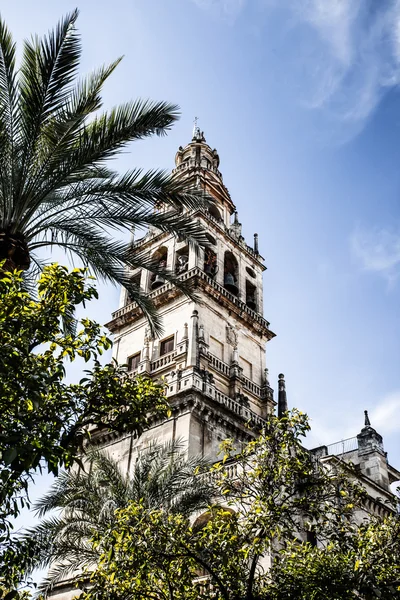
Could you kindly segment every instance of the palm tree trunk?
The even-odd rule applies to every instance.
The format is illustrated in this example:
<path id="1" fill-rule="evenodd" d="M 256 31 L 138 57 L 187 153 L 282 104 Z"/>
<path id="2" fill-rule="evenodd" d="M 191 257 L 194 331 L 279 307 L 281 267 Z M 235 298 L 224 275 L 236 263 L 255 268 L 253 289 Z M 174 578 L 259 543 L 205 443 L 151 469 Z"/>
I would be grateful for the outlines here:
<path id="1" fill-rule="evenodd" d="M 11 227 L 9 227 L 5 230 L 0 230 L 0 261 L 5 260 L 3 271 L 12 271 L 16 269 L 21 270 L 27 270 L 30 265 L 30 256 L 28 246 L 26 242 L 25 237 L 22 233 L 11 231 Z"/>

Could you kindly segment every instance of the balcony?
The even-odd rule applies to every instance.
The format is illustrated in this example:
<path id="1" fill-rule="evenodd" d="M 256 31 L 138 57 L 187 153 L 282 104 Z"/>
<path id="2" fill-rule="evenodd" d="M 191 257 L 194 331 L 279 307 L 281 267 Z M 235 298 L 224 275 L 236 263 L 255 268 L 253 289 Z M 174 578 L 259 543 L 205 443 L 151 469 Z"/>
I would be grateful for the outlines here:
<path id="1" fill-rule="evenodd" d="M 151 371 L 152 373 L 159 370 L 164 368 L 174 362 L 175 356 L 177 355 L 177 351 L 173 349 L 173 351 L 160 357 L 156 360 L 151 362 Z"/>
<path id="2" fill-rule="evenodd" d="M 259 314 L 251 309 L 242 301 L 228 291 L 223 286 L 216 282 L 197 266 L 184 273 L 179 277 L 183 282 L 195 277 L 200 281 L 210 287 L 236 307 L 241 315 L 245 314 L 249 316 L 251 321 L 258 323 L 264 329 L 269 331 L 271 338 L 275 336 L 269 329 L 270 323 Z M 137 308 L 137 303 L 130 303 L 123 307 L 112 313 L 113 320 L 120 319 L 128 315 Z M 154 299 L 174 289 L 174 285 L 168 282 L 149 293 L 149 298 Z M 106 325 L 112 326 L 112 321 Z"/>

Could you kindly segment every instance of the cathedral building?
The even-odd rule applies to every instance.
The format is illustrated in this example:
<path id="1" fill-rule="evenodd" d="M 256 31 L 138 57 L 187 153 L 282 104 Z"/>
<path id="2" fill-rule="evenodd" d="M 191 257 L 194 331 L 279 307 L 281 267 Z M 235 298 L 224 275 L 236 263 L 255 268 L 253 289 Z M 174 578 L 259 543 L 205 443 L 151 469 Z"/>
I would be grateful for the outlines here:
<path id="1" fill-rule="evenodd" d="M 193 284 L 197 297 L 196 302 L 190 299 L 160 275 L 139 269 L 132 272 L 132 277 L 153 300 L 163 321 L 164 333 L 160 339 L 151 336 L 146 319 L 124 290 L 121 294 L 120 305 L 107 325 L 114 337 L 113 358 L 120 364 L 125 364 L 131 376 L 141 375 L 164 381 L 171 414 L 165 418 L 154 416 L 151 425 L 139 439 L 127 434 L 93 432 L 91 440 L 118 461 L 126 472 L 132 471 L 137 453 L 153 441 L 161 442 L 178 438 L 184 442 L 189 455 L 201 455 L 216 460 L 221 442 L 227 438 L 245 442 L 261 429 L 267 415 L 276 409 L 279 415 L 288 410 L 284 376 L 279 374 L 276 402 L 269 380 L 266 365 L 266 345 L 275 336 L 263 314 L 263 272 L 267 269 L 259 252 L 257 233 L 251 246 L 244 239 L 235 206 L 219 172 L 219 154 L 207 144 L 203 133 L 196 127 L 191 142 L 176 153 L 174 176 L 200 187 L 216 200 L 209 210 L 201 208 L 192 215 L 204 225 L 209 242 L 204 249 L 197 249 L 171 235 L 152 228 L 133 244 L 136 251 L 147 253 L 170 271 Z M 348 475 L 357 477 L 368 491 L 365 512 L 385 515 L 393 495 L 389 486 L 400 479 L 400 473 L 388 463 L 381 435 L 372 427 L 366 412 L 364 427 L 356 437 L 311 450 L 320 461 L 329 464 L 339 460 L 354 464 Z M 51 596 L 55 600 L 69 600 L 76 595 L 73 577 L 57 584 Z"/>
<path id="2" fill-rule="evenodd" d="M 150 337 L 145 317 L 124 291 L 121 296 L 120 307 L 107 325 L 114 337 L 114 360 L 127 365 L 130 373 L 166 379 L 167 395 L 172 411 L 171 417 L 160 423 L 156 422 L 139 440 L 139 447 L 148 443 L 150 439 L 164 440 L 178 437 L 187 441 L 189 454 L 199 454 L 216 457 L 220 442 L 228 437 L 240 440 L 249 439 L 249 423 L 261 427 L 265 416 L 274 409 L 275 404 L 266 369 L 265 346 L 275 336 L 263 314 L 263 273 L 266 268 L 258 249 L 257 234 L 251 246 L 243 238 L 235 206 L 225 185 L 219 167 L 219 154 L 207 144 L 203 133 L 196 128 L 191 142 L 176 153 L 174 176 L 200 187 L 216 200 L 209 210 L 200 209 L 192 216 L 204 225 L 209 242 L 205 249 L 197 249 L 169 234 L 150 229 L 146 235 L 134 243 L 135 250 L 147 253 L 163 266 L 193 284 L 198 298 L 195 303 L 160 276 L 138 269 L 131 276 L 153 300 L 162 318 L 165 335 L 160 339 Z M 109 443 L 109 450 L 120 459 L 130 462 L 129 455 L 133 448 L 132 441 L 125 439 Z"/>
<path id="3" fill-rule="evenodd" d="M 136 304 L 132 303 L 124 290 L 121 295 L 120 306 L 107 325 L 114 337 L 114 359 L 121 364 L 126 364 L 131 375 L 145 375 L 157 379 L 164 378 L 172 416 L 161 421 L 155 418 L 150 429 L 137 440 L 130 436 L 121 437 L 110 434 L 106 442 L 107 451 L 129 469 L 135 454 L 152 440 L 163 441 L 176 438 L 184 439 L 189 454 L 199 454 L 216 459 L 221 441 L 227 438 L 244 441 L 251 436 L 251 427 L 256 431 L 261 428 L 266 415 L 277 408 L 279 414 L 287 409 L 284 375 L 279 375 L 277 403 L 269 381 L 266 365 L 266 344 L 275 336 L 263 314 L 263 273 L 266 267 L 258 248 L 258 235 L 250 246 L 243 237 L 237 211 L 219 169 L 220 160 L 217 151 L 208 145 L 203 133 L 196 126 L 191 142 L 176 152 L 174 176 L 192 185 L 199 186 L 216 201 L 208 210 L 200 209 L 192 215 L 205 227 L 209 243 L 204 249 L 195 249 L 171 235 L 151 229 L 133 244 L 136 251 L 145 252 L 184 280 L 191 281 L 199 298 L 194 302 L 160 276 L 138 269 L 131 276 L 153 300 L 163 320 L 164 334 L 161 339 L 151 337 L 144 317 Z M 355 464 L 358 475 L 374 500 L 370 508 L 379 512 L 380 502 L 391 498 L 390 484 L 400 479 L 400 473 L 388 463 L 381 436 L 372 427 L 366 413 L 364 427 L 356 438 L 311 450 L 324 461 L 341 459 Z"/>

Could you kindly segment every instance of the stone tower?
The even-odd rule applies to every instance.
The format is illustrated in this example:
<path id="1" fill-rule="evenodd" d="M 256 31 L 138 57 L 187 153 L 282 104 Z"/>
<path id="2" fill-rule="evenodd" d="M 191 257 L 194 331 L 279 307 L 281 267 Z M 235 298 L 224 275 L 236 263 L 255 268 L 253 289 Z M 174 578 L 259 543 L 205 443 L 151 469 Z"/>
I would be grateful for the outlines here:
<path id="1" fill-rule="evenodd" d="M 169 234 L 150 229 L 146 235 L 134 243 L 135 249 L 147 253 L 185 280 L 193 280 L 199 300 L 194 303 L 161 277 L 139 269 L 132 272 L 132 276 L 153 299 L 163 320 L 164 334 L 161 339 L 151 339 L 146 321 L 135 304 L 131 303 L 125 291 L 121 295 L 120 307 L 107 325 L 114 336 L 114 358 L 121 364 L 127 364 L 131 375 L 144 374 L 156 379 L 163 377 L 167 383 L 167 395 L 172 411 L 171 417 L 161 422 L 154 421 L 153 426 L 138 440 L 116 438 L 107 440 L 108 450 L 121 461 L 127 461 L 129 467 L 133 450 L 148 444 L 150 439 L 164 440 L 179 437 L 187 441 L 189 454 L 199 454 L 216 457 L 221 440 L 231 437 L 241 440 L 249 437 L 249 423 L 261 426 L 263 418 L 274 408 L 273 392 L 269 385 L 265 359 L 265 345 L 274 335 L 263 315 L 263 282 L 264 260 L 258 251 L 258 240 L 255 234 L 253 246 L 249 246 L 243 238 L 237 212 L 219 170 L 219 155 L 207 143 L 199 128 L 195 128 L 192 141 L 176 153 L 174 176 L 202 188 L 216 200 L 210 210 L 199 209 L 192 216 L 202 222 L 207 232 L 209 243 L 205 249 L 196 250 Z"/>

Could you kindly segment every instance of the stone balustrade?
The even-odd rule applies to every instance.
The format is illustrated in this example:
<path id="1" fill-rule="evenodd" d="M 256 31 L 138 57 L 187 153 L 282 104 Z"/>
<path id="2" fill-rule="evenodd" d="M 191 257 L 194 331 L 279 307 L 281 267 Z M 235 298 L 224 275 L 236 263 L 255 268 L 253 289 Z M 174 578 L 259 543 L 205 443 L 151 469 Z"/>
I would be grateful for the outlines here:
<path id="1" fill-rule="evenodd" d="M 253 382 L 249 379 L 243 376 L 242 375 L 243 386 L 244 388 L 256 396 L 261 397 L 262 393 L 261 387 Z"/>
<path id="2" fill-rule="evenodd" d="M 210 353 L 208 353 L 208 357 L 210 362 L 211 367 L 228 377 L 230 376 L 230 369 L 229 365 L 221 360 L 217 357 Z"/>
<path id="3" fill-rule="evenodd" d="M 222 295 L 227 298 L 243 312 L 247 313 L 255 321 L 267 329 L 269 329 L 270 323 L 259 314 L 248 307 L 245 303 L 229 292 L 221 285 L 208 276 L 207 274 L 198 267 L 195 267 L 179 276 L 182 281 L 185 281 L 196 276 L 207 282 L 211 286 Z M 123 307 L 112 313 L 112 318 L 117 319 L 124 316 L 137 307 L 137 303 L 130 303 Z M 153 299 L 174 288 L 173 283 L 168 282 L 148 294 L 151 299 Z"/>

